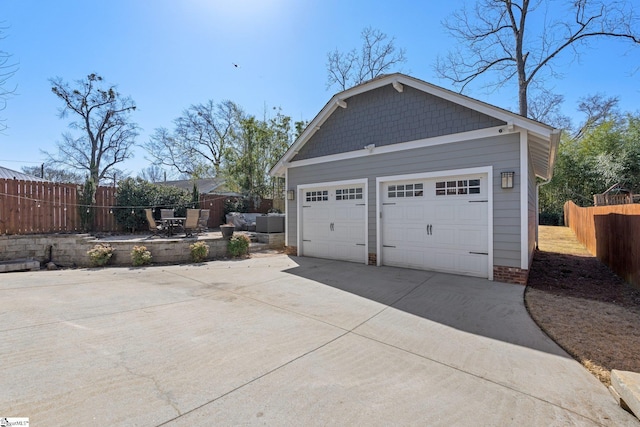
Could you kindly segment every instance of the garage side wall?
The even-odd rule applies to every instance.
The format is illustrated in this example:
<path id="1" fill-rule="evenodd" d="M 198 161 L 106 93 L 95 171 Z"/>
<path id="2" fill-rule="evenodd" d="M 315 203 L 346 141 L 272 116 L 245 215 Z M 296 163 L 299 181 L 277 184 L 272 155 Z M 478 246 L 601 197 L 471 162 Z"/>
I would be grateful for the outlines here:
<path id="1" fill-rule="evenodd" d="M 367 178 L 368 182 L 368 245 L 370 254 L 376 252 L 376 177 L 450 170 L 489 166 L 493 166 L 494 224 L 493 234 L 494 246 L 494 265 L 509 267 L 520 267 L 520 240 L 521 230 L 519 197 L 520 191 L 519 134 L 515 133 L 470 141 L 451 143 L 416 149 L 406 150 L 385 154 L 373 154 L 353 159 L 348 159 L 297 167 L 294 162 L 288 170 L 287 189 L 295 189 L 298 185 Z M 300 195 L 296 195 L 296 200 L 287 202 L 287 245 L 293 247 L 297 246 L 297 202 Z M 501 171 L 516 171 L 515 189 L 501 190 L 500 176 Z"/>

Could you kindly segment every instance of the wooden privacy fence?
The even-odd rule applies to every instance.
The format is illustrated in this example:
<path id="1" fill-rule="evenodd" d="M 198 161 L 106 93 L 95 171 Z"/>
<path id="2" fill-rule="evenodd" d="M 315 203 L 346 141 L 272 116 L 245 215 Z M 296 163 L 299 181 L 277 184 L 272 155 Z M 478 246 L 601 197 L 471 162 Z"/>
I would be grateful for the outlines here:
<path id="1" fill-rule="evenodd" d="M 78 185 L 6 179 L 0 179 L 0 234 L 29 234 L 63 232 L 79 232 L 81 225 L 79 212 Z M 111 207 L 115 202 L 115 187 L 98 187 L 96 193 L 95 224 L 94 231 L 114 231 L 118 230 L 114 217 L 111 213 Z"/>
<path id="2" fill-rule="evenodd" d="M 618 275 L 635 287 L 640 289 L 640 204 L 631 204 L 582 208 L 570 201 L 564 204 L 565 223 L 570 227 L 581 243 L 585 245 L 589 252 L 612 269 Z"/>
<path id="3" fill-rule="evenodd" d="M 0 179 L 0 234 L 27 234 L 81 232 L 81 223 L 79 209 L 89 208 L 80 205 L 77 184 L 65 184 L 7 179 Z M 96 191 L 96 201 L 94 209 L 94 225 L 91 231 L 102 232 L 118 232 L 123 230 L 116 222 L 113 213 L 117 188 L 100 186 Z M 212 194 L 200 194 L 199 209 L 210 209 L 208 228 L 214 228 L 224 223 L 225 200 L 234 197 Z M 267 213 L 272 206 L 272 201 L 264 198 L 259 206 L 251 208 L 253 212 Z"/>
<path id="4" fill-rule="evenodd" d="M 214 228 L 226 222 L 224 219 L 224 208 L 225 200 L 229 198 L 222 195 L 210 194 L 200 194 L 199 209 L 210 209 L 208 224 L 208 228 Z"/>

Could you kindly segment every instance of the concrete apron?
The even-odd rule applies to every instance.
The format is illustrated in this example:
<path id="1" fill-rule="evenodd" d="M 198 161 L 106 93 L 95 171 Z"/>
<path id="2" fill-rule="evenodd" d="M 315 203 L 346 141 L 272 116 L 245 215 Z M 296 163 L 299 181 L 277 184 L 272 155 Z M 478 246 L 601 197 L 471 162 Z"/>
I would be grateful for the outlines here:
<path id="1" fill-rule="evenodd" d="M 14 273 L 3 275 L 0 282 L 0 348 L 2 388 L 0 395 L 0 416 L 29 417 L 32 425 L 354 425 L 515 425 L 638 425 L 634 417 L 619 408 L 604 386 L 546 337 L 530 319 L 523 304 L 523 287 L 458 276 L 315 259 L 276 256 L 237 261 L 217 261 L 199 265 Z"/>

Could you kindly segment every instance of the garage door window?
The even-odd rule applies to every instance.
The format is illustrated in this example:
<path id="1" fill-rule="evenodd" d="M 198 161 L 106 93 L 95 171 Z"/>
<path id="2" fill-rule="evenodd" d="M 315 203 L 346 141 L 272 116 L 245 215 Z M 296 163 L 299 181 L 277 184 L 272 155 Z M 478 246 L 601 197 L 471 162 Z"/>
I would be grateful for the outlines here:
<path id="1" fill-rule="evenodd" d="M 424 193 L 423 191 L 424 185 L 423 183 L 412 183 L 414 184 L 393 185 L 389 185 L 388 190 L 388 197 L 391 198 L 418 197 L 423 197 Z"/>
<path id="2" fill-rule="evenodd" d="M 480 179 L 472 179 L 470 180 L 462 180 L 440 181 L 436 182 L 436 196 L 466 195 L 467 194 L 480 194 Z"/>
<path id="3" fill-rule="evenodd" d="M 306 201 L 309 202 L 324 201 L 328 201 L 328 191 L 324 190 L 325 191 L 307 191 L 306 194 Z"/>
<path id="4" fill-rule="evenodd" d="M 362 188 L 346 188 L 342 189 L 336 189 L 336 201 L 343 200 L 361 200 L 363 197 Z"/>

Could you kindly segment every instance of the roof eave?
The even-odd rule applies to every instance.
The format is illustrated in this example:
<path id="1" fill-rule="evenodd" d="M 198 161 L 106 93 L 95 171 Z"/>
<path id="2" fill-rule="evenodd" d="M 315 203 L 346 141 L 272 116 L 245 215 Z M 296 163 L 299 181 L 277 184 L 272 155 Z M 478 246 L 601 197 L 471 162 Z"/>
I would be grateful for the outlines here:
<path id="1" fill-rule="evenodd" d="M 558 129 L 554 129 L 551 135 L 550 142 L 549 157 L 548 170 L 547 177 L 543 178 L 549 181 L 553 178 L 553 173 L 557 156 L 557 153 L 561 137 L 562 131 Z"/>

